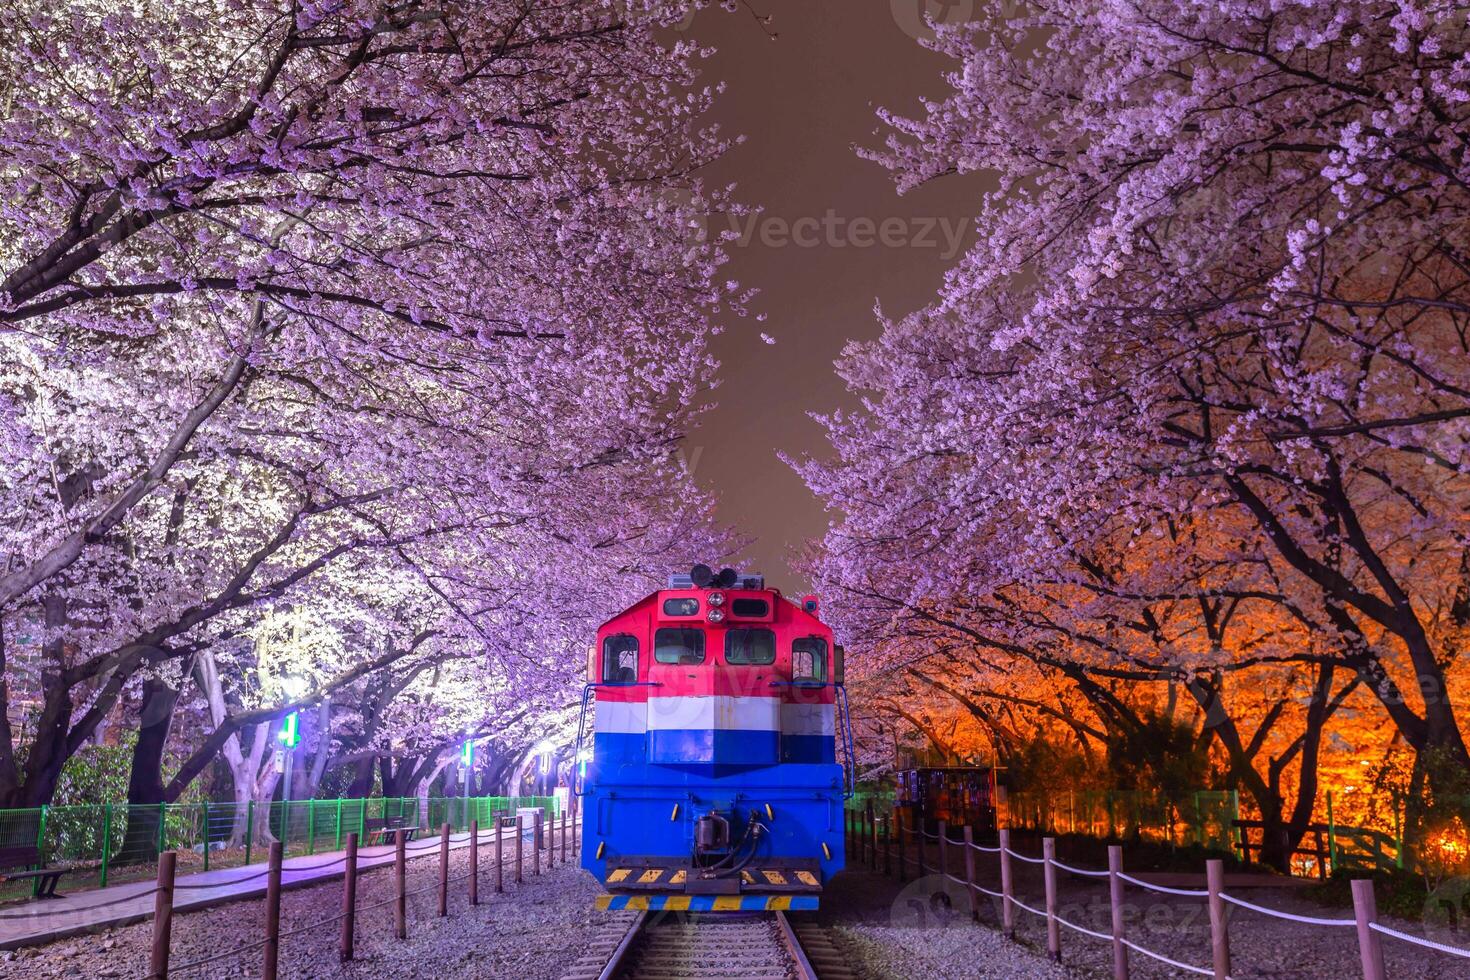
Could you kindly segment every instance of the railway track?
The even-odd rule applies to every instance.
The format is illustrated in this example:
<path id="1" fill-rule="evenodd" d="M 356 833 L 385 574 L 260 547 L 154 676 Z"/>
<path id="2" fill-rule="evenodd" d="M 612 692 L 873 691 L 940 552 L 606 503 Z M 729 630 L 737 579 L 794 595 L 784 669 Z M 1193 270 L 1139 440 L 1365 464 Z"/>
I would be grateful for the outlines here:
<path id="1" fill-rule="evenodd" d="M 564 980 L 714 980 L 719 977 L 745 980 L 851 980 L 854 976 L 823 929 L 812 923 L 791 921 L 783 912 L 725 913 L 705 914 L 643 912 L 610 919 L 606 930 L 569 972 Z"/>

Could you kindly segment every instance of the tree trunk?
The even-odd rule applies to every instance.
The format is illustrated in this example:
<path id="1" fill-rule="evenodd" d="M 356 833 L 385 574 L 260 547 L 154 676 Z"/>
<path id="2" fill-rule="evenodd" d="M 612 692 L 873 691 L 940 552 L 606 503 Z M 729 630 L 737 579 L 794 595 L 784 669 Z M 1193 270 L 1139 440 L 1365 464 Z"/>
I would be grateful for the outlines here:
<path id="1" fill-rule="evenodd" d="M 69 752 L 67 748 L 73 707 L 70 689 L 62 682 L 65 659 L 62 631 L 68 621 L 66 600 L 61 595 L 49 594 L 42 601 L 43 619 L 49 638 L 43 649 L 42 670 L 43 706 L 36 723 L 35 736 L 30 742 L 22 779 L 5 802 L 6 808 L 34 808 L 50 803 Z"/>
<path id="2" fill-rule="evenodd" d="M 331 699 L 325 699 L 318 705 L 315 721 L 316 746 L 312 758 L 311 764 L 302 775 L 293 797 L 297 799 L 315 799 L 319 790 L 331 752 L 333 741 L 331 731 Z"/>
<path id="3" fill-rule="evenodd" d="M 365 798 L 370 795 L 374 785 L 377 760 L 375 757 L 368 757 L 356 763 L 356 773 L 347 790 L 346 795 L 352 798 Z"/>
<path id="4" fill-rule="evenodd" d="M 162 774 L 162 764 L 179 692 L 160 678 L 148 678 L 144 683 L 137 740 L 132 756 L 128 794 L 129 812 L 124 840 L 120 853 L 130 861 L 149 863 L 156 860 L 161 844 L 160 821 L 164 819 L 162 805 L 166 802 Z"/>

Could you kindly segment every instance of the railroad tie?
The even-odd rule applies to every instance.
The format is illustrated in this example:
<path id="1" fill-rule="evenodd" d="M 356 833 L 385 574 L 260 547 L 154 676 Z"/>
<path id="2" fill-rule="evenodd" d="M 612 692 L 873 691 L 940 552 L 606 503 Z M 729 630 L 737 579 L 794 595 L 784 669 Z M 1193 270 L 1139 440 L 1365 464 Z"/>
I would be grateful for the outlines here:
<path id="1" fill-rule="evenodd" d="M 793 921 L 792 926 L 804 952 L 820 980 L 855 980 L 856 975 L 850 966 L 850 962 L 833 941 L 828 929 L 812 922 Z"/>

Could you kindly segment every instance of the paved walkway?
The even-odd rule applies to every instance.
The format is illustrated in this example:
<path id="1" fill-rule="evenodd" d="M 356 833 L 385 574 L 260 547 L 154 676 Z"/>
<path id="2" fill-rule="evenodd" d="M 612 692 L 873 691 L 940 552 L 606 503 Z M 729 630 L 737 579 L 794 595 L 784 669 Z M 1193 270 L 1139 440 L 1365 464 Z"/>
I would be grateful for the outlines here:
<path id="1" fill-rule="evenodd" d="M 151 880 L 106 887 L 0 909 L 0 951 L 47 943 L 67 936 L 145 920 L 153 915 L 156 886 Z M 174 910 L 185 911 L 265 895 L 268 867 L 261 863 L 182 876 L 175 880 Z M 340 877 L 345 869 L 345 851 L 333 851 L 286 859 L 282 863 L 282 888 L 300 887 Z M 361 871 L 393 864 L 395 847 L 389 845 L 359 848 L 358 867 Z M 406 858 L 413 859 L 437 854 L 440 842 L 437 834 L 406 843 Z M 482 867 L 493 865 L 493 848 L 496 831 L 485 829 L 480 834 L 482 853 Z M 507 828 L 503 847 L 507 873 L 513 873 L 515 830 Z M 470 833 L 450 834 L 450 850 L 468 847 Z M 576 828 L 568 826 L 568 861 L 576 861 L 572 851 Z M 524 859 L 529 870 L 532 857 L 528 846 Z"/>

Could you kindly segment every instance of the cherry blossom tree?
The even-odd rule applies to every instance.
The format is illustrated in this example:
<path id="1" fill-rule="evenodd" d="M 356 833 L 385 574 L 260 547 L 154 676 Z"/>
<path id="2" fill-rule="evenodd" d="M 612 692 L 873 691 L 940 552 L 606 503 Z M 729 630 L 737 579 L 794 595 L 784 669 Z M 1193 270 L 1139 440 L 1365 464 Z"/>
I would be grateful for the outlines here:
<path id="1" fill-rule="evenodd" d="M 705 347 L 715 317 L 743 311 L 740 288 L 715 278 L 724 255 L 697 232 L 707 209 L 729 206 L 723 191 L 705 191 L 696 172 L 726 145 L 698 120 L 713 93 L 696 80 L 697 46 L 658 35 L 687 5 L 676 2 L 383 3 L 372 0 L 213 3 L 13 5 L 0 12 L 0 75 L 12 81 L 0 130 L 0 429 L 7 478 L 0 492 L 0 805 L 46 802 L 62 765 L 114 712 L 144 705 L 160 736 L 140 744 L 139 792 L 171 799 L 219 752 L 260 793 L 259 746 L 275 719 L 423 658 L 472 657 L 509 692 L 543 685 L 564 692 L 582 657 L 565 642 L 596 604 L 625 594 L 653 568 L 722 550 L 703 501 L 673 457 L 714 367 Z M 299 668 L 316 686 L 292 701 L 266 675 L 258 632 L 273 612 L 312 616 L 318 634 Z M 178 775 L 163 780 L 157 758 L 183 697 L 201 723 Z M 14 700 L 36 704 L 21 765 L 7 715 Z M 548 602 L 580 575 L 592 577 L 574 610 Z M 382 593 L 403 597 L 403 608 L 373 604 Z M 527 624 L 559 616 L 566 632 Z"/>
<path id="2" fill-rule="evenodd" d="M 1449 6 L 1400 2 L 1183 4 L 1078 0 L 1039 8 L 985 9 L 973 23 L 936 25 L 931 47 L 954 60 L 949 92 L 914 115 L 884 113 L 892 135 L 868 155 L 892 171 L 901 191 L 956 173 L 993 173 L 999 186 L 979 204 L 979 242 L 948 274 L 937 300 L 911 316 L 886 320 L 879 340 L 850 346 L 839 369 L 866 399 L 862 412 L 827 418 L 836 460 L 801 465 L 808 482 L 841 513 L 820 560 L 832 585 L 892 596 L 903 609 L 988 607 L 1033 656 L 1029 613 L 995 601 L 1010 589 L 1114 593 L 1138 610 L 1189 601 L 1192 643 L 1144 660 L 1208 684 L 1227 664 L 1252 662 L 1254 642 L 1209 643 L 1210 619 L 1237 602 L 1249 634 L 1282 623 L 1268 657 L 1312 672 L 1325 711 L 1350 680 L 1415 751 L 1425 778 L 1441 799 L 1463 809 L 1470 756 L 1455 705 L 1465 678 L 1451 667 L 1467 626 L 1467 478 L 1470 474 L 1470 294 L 1462 245 L 1469 202 L 1462 145 L 1466 132 L 1465 19 Z M 1096 633 L 1069 627 L 1068 656 L 1095 675 L 1126 651 L 1100 649 Z M 1135 639 L 1182 633 L 1095 607 L 1094 630 L 1136 624 Z M 1095 573 L 1118 567 L 1126 577 L 1109 582 Z"/>

